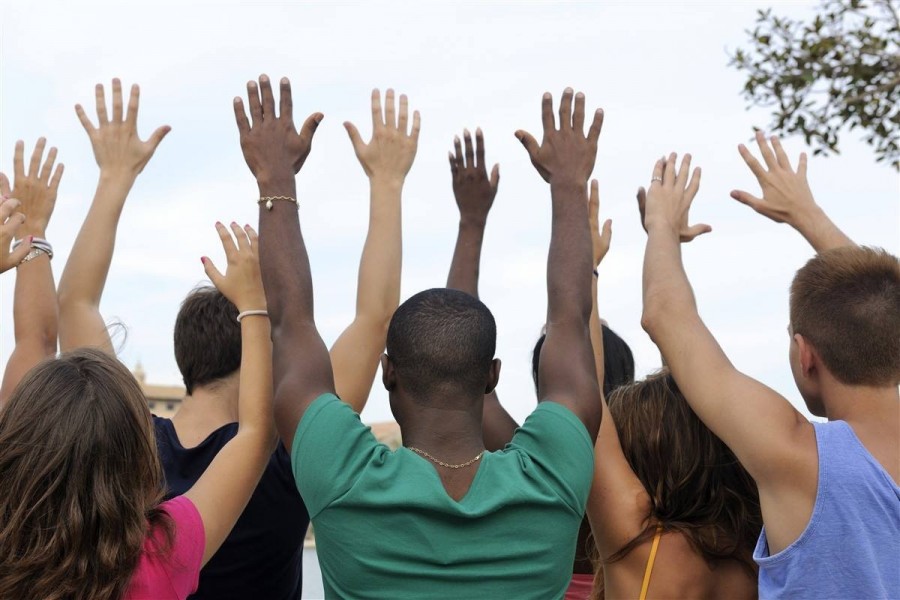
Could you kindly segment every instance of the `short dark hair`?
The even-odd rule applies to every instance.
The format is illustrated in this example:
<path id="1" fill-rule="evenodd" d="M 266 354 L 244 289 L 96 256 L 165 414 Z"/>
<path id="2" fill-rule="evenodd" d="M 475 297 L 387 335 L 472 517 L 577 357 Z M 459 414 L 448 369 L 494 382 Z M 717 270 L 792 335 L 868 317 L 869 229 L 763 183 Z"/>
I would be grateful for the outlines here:
<path id="1" fill-rule="evenodd" d="M 850 246 L 821 252 L 798 271 L 791 285 L 790 302 L 790 318 L 793 331 L 804 336 L 818 352 L 829 371 L 841 382 L 848 385 L 886 386 L 900 384 L 900 265 L 897 258 L 882 249 Z"/>
<path id="2" fill-rule="evenodd" d="M 616 388 L 633 383 L 634 379 L 635 366 L 632 352 L 626 342 L 617 334 L 606 325 L 602 325 L 602 331 L 604 362 L 604 370 L 603 393 L 606 398 Z M 532 355 L 532 375 L 536 390 L 538 389 L 540 354 L 547 334 L 542 334 L 536 342 Z"/>
<path id="3" fill-rule="evenodd" d="M 195 388 L 225 377 L 238 370 L 241 362 L 241 326 L 236 320 L 239 310 L 220 292 L 211 285 L 195 288 L 184 300 L 176 318 L 174 334 L 175 357 L 185 385 L 187 394 L 192 394 Z"/>
<path id="4" fill-rule="evenodd" d="M 461 291 L 443 288 L 434 288 L 415 294 L 398 307 L 390 322 L 386 344 L 387 353 L 403 386 L 419 399 L 424 399 L 438 391 L 450 389 L 474 394 L 479 389 L 483 395 L 486 378 L 495 353 L 496 337 L 496 324 L 490 310 L 476 298 Z"/>

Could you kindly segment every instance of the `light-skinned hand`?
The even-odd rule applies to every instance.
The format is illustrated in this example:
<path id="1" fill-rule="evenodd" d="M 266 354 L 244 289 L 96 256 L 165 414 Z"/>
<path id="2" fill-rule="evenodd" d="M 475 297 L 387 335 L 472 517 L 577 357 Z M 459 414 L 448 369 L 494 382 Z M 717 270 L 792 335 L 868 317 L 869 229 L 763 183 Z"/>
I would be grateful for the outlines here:
<path id="1" fill-rule="evenodd" d="M 372 179 L 379 179 L 388 181 L 403 182 L 413 163 L 416 154 L 421 122 L 419 112 L 414 110 L 411 131 L 409 127 L 409 109 L 406 95 L 401 94 L 399 98 L 399 111 L 395 107 L 395 94 L 393 89 L 388 89 L 385 94 L 385 105 L 382 111 L 380 91 L 375 88 L 372 93 L 371 104 L 373 128 L 372 138 L 368 144 L 363 142 L 357 127 L 349 121 L 344 123 L 357 157 L 367 176 Z"/>
<path id="2" fill-rule="evenodd" d="M 266 310 L 266 300 L 260 272 L 258 252 L 258 235 L 249 224 L 242 228 L 232 221 L 229 229 L 220 223 L 216 223 L 216 228 L 222 243 L 227 262 L 226 271 L 224 275 L 217 269 L 212 260 L 205 256 L 201 258 L 206 274 L 218 290 L 242 312 L 249 310 Z"/>
<path id="3" fill-rule="evenodd" d="M 599 265 L 610 249 L 612 232 L 611 227 L 612 223 L 611 219 L 607 219 L 603 224 L 602 229 L 599 225 L 599 185 L 598 180 L 594 179 L 591 183 L 589 198 L 589 223 L 592 240 L 592 252 L 595 268 Z"/>
<path id="4" fill-rule="evenodd" d="M 0 274 L 18 265 L 25 257 L 31 249 L 31 237 L 26 238 L 15 251 L 9 250 L 18 230 L 26 220 L 25 215 L 20 212 L 16 212 L 21 203 L 16 199 L 3 197 L 0 201 Z"/>
<path id="5" fill-rule="evenodd" d="M 12 188 L 6 175 L 0 172 L 0 194 L 5 197 L 14 197 L 21 203 L 19 211 L 27 217 L 24 226 L 17 230 L 17 240 L 30 236 L 41 238 L 46 238 L 46 229 L 55 206 L 59 186 L 65 165 L 59 164 L 53 169 L 58 150 L 52 146 L 48 152 L 46 161 L 41 166 L 46 139 L 42 137 L 37 141 L 31 157 L 27 174 L 24 168 L 24 142 L 20 140 L 16 143 L 14 155 L 14 182 Z"/>
<path id="6" fill-rule="evenodd" d="M 676 154 L 672 152 L 667 159 L 660 159 L 655 163 L 649 191 L 645 193 L 643 187 L 638 190 L 638 202 L 644 228 L 649 233 L 655 227 L 662 227 L 671 230 L 678 235 L 682 243 L 691 241 L 698 236 L 712 231 L 711 226 L 704 224 L 688 225 L 690 206 L 699 189 L 701 173 L 700 168 L 695 168 L 688 182 L 691 162 L 691 154 L 684 154 L 680 169 L 676 170 Z"/>

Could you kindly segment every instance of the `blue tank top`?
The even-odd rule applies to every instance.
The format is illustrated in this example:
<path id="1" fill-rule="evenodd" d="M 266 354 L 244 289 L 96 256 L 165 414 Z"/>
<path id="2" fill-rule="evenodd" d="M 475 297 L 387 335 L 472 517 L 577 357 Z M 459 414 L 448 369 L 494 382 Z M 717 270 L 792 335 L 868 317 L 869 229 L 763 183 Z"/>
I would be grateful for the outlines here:
<path id="1" fill-rule="evenodd" d="M 303 542 L 309 523 L 309 516 L 295 484 L 288 454 L 283 445 L 279 443 L 247 506 L 222 546 L 201 571 L 198 590 L 190 599 L 245 599 L 300 600 L 302 587 L 302 558 Z M 180 495 L 192 487 L 224 445 L 237 434 L 238 423 L 227 424 L 214 431 L 195 448 L 183 448 L 170 420 L 153 416 L 156 439 L 166 479 L 166 499 Z"/>
<path id="2" fill-rule="evenodd" d="M 900 489 L 886 471 L 865 448 L 845 421 L 835 421 L 827 423 L 814 423 L 819 461 L 816 500 L 808 526 L 792 545 L 770 557 L 764 528 L 754 552 L 754 558 L 759 566 L 759 598 L 870 599 L 900 597 Z"/>

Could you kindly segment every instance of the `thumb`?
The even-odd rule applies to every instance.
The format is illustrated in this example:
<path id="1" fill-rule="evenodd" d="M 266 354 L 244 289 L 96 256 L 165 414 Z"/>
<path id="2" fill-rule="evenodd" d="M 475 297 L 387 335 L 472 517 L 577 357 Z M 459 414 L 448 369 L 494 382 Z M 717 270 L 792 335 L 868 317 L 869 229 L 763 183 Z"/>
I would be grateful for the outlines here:
<path id="1" fill-rule="evenodd" d="M 601 234 L 601 240 L 604 240 L 607 245 L 611 242 L 612 232 L 612 219 L 607 219 L 604 223 L 602 227 Z"/>
<path id="2" fill-rule="evenodd" d="M 712 231 L 712 227 L 706 224 L 695 224 L 697 225 L 690 226 L 682 236 L 686 241 L 690 241 L 696 238 L 701 235 L 708 233 Z"/>
<path id="3" fill-rule="evenodd" d="M 515 135 L 525 148 L 529 155 L 533 157 L 537 152 L 539 145 L 533 136 L 523 130 L 517 130 Z"/>
<path id="4" fill-rule="evenodd" d="M 762 213 L 763 204 L 764 204 L 763 200 L 754 196 L 746 191 L 738 190 L 733 190 L 730 194 L 731 197 L 741 203 L 749 206 L 756 211 Z"/>
<path id="5" fill-rule="evenodd" d="M 0 195 L 7 196 L 7 197 L 11 195 L 11 190 L 9 181 L 7 177 L 4 173 L 0 173 Z"/>
<path id="6" fill-rule="evenodd" d="M 222 291 L 221 284 L 225 281 L 224 277 L 216 267 L 210 258 L 203 256 L 205 257 L 200 257 L 204 267 L 204 271 L 211 281 L 220 292 Z"/>
<path id="7" fill-rule="evenodd" d="M 499 164 L 495 164 L 492 169 L 489 180 L 491 188 L 495 193 L 498 188 L 500 175 L 499 172 Z"/>
<path id="8" fill-rule="evenodd" d="M 171 131 L 171 126 L 165 125 L 156 129 L 153 133 L 148 140 L 148 142 L 154 150 L 156 149 L 166 135 Z"/>
<path id="9" fill-rule="evenodd" d="M 9 255 L 9 263 L 12 267 L 18 265 L 26 256 L 30 251 L 32 247 L 32 242 L 33 236 L 24 239 L 20 245 L 13 251 Z M 24 223 L 25 217 L 20 212 L 13 215 L 12 219 L 19 219 L 19 224 Z"/>
<path id="10" fill-rule="evenodd" d="M 355 151 L 358 152 L 365 145 L 360 135 L 358 130 L 355 125 L 348 121 L 343 123 L 343 124 L 349 136 L 351 142 Z"/>
<path id="11" fill-rule="evenodd" d="M 324 118 L 324 113 L 317 112 L 309 116 L 304 123 L 299 132 L 300 136 L 311 141 L 320 123 Z"/>

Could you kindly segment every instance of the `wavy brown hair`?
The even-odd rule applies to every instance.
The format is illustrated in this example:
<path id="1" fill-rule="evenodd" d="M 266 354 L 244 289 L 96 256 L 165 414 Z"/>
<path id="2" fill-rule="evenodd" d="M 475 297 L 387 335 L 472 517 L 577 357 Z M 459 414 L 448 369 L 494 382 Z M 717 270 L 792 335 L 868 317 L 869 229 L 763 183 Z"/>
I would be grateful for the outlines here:
<path id="1" fill-rule="evenodd" d="M 668 370 L 663 370 L 639 382 L 616 389 L 609 397 L 608 408 L 616 426 L 625 457 L 649 496 L 651 509 L 643 531 L 607 559 L 606 563 L 617 561 L 654 536 L 658 523 L 666 531 L 682 533 L 697 553 L 711 563 L 726 559 L 738 560 L 754 577 L 757 571 L 751 555 L 763 523 L 756 484 L 728 447 L 704 425 L 691 409 Z"/>
<path id="2" fill-rule="evenodd" d="M 154 550 L 168 553 L 172 542 L 172 523 L 158 507 L 163 495 L 163 474 L 156 447 L 151 418 L 144 395 L 132 375 L 117 360 L 97 350 L 82 349 L 42 363 L 26 375 L 0 413 L 0 479 L 3 489 L 0 499 L 0 598 L 39 598 L 43 600 L 121 599 L 127 588 L 151 528 L 160 527 L 166 533 L 164 546 Z"/>

